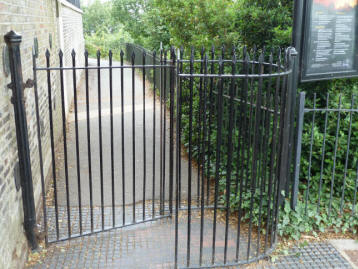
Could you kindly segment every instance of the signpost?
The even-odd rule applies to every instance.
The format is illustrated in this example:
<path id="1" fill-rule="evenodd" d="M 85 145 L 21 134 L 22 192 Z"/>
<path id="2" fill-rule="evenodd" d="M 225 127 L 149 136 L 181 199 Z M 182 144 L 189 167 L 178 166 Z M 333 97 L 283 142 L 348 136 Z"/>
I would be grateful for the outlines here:
<path id="1" fill-rule="evenodd" d="M 353 77 L 358 76 L 358 39 L 356 36 L 358 33 L 358 19 L 357 14 L 358 0 L 305 0 L 301 17 L 295 17 L 295 20 L 303 20 L 303 24 L 301 28 L 302 48 L 300 52 L 301 62 L 300 69 L 302 82 L 321 80 L 328 79 Z"/>
<path id="2" fill-rule="evenodd" d="M 292 39 L 292 46 L 297 50 L 299 57 L 293 68 L 293 72 L 291 89 L 293 94 L 296 95 L 299 82 L 305 82 L 325 80 L 339 78 L 347 78 L 358 77 L 358 0 L 294 0 L 294 21 Z M 298 182 L 293 182 L 292 186 L 291 207 L 295 208 L 297 202 Z M 292 126 L 290 133 L 290 141 L 289 148 L 293 148 L 294 139 Z M 296 105 L 295 102 L 296 98 L 293 98 L 293 109 Z M 293 175 L 299 167 L 294 166 Z M 289 154 L 289 165 L 293 155 Z M 291 118 L 292 123 L 295 118 Z M 297 176 L 294 180 L 298 180 Z"/>

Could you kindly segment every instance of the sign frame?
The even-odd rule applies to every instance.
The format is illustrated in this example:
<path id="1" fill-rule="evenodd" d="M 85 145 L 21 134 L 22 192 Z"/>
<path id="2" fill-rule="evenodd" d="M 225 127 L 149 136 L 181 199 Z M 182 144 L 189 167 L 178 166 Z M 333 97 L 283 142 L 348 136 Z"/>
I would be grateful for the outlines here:
<path id="1" fill-rule="evenodd" d="M 308 61 L 309 53 L 309 44 L 311 29 L 311 19 L 313 0 L 304 0 L 303 9 L 303 13 L 301 18 L 294 18 L 296 19 L 303 20 L 302 31 L 302 44 L 301 42 L 302 49 L 300 55 L 300 72 L 301 70 L 300 81 L 303 82 L 310 82 L 315 81 L 336 79 L 345 78 L 351 78 L 358 77 L 358 7 L 355 7 L 356 11 L 355 18 L 356 16 L 355 25 L 355 38 L 353 46 L 353 68 L 348 70 L 337 71 L 331 72 L 311 73 L 311 74 L 307 72 Z"/>

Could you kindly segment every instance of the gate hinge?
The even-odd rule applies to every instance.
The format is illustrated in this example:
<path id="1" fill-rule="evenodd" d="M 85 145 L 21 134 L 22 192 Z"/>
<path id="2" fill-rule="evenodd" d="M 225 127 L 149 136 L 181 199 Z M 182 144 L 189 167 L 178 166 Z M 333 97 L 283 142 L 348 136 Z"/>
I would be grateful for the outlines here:
<path id="1" fill-rule="evenodd" d="M 14 86 L 13 83 L 9 83 L 7 86 L 8 89 L 12 89 L 12 91 Z"/>
<path id="2" fill-rule="evenodd" d="M 34 80 L 30 79 L 29 78 L 26 82 L 26 83 L 23 84 L 23 89 L 28 88 L 33 88 L 35 83 L 34 84 Z"/>
<path id="3" fill-rule="evenodd" d="M 25 82 L 27 83 L 23 83 L 23 90 L 27 88 L 33 88 L 35 83 L 34 80 L 30 79 L 29 79 Z M 8 89 L 10 89 L 14 90 L 14 85 L 13 83 L 9 83 L 7 86 Z"/>

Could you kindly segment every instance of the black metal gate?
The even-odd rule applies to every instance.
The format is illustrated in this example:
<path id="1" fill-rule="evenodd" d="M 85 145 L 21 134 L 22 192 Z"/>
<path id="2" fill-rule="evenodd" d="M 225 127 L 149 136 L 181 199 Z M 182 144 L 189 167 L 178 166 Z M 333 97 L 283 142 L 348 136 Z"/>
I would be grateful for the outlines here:
<path id="1" fill-rule="evenodd" d="M 290 173 L 289 148 L 291 104 L 294 96 L 291 86 L 291 78 L 294 50 L 278 51 L 269 53 L 255 48 L 249 52 L 246 47 L 226 52 L 223 46 L 217 56 L 214 47 L 208 54 L 201 50 L 199 60 L 194 49 L 186 60 L 182 50 L 177 65 L 177 75 L 178 83 L 176 100 L 177 110 L 176 141 L 177 149 L 184 145 L 188 156 L 188 175 L 182 176 L 181 160 L 186 158 L 177 150 L 176 197 L 176 247 L 175 264 L 190 268 L 231 266 L 250 263 L 259 260 L 271 253 L 277 240 L 277 227 L 280 208 L 287 179 Z M 184 209 L 186 229 L 178 228 L 183 221 L 180 213 Z M 183 191 L 189 194 L 187 199 L 183 199 Z M 192 173 L 192 164 L 195 166 L 196 177 Z M 181 185 L 187 180 L 187 190 Z M 196 181 L 196 188 L 192 189 L 193 181 Z"/>
<path id="2" fill-rule="evenodd" d="M 208 53 L 191 51 L 190 55 L 172 49 L 151 54 L 132 46 L 130 56 L 121 52 L 116 56 L 110 51 L 106 60 L 97 52 L 97 59 L 89 59 L 87 51 L 84 56 L 84 67 L 75 64 L 82 55 L 71 54 L 72 66 L 64 66 L 64 54 L 51 55 L 48 49 L 45 54 L 46 66 L 37 67 L 37 58 L 33 55 L 35 105 L 42 190 L 43 218 L 46 244 L 166 218 L 174 220 L 174 249 L 172 266 L 190 268 L 230 266 L 249 263 L 267 256 L 276 244 L 279 209 L 290 170 L 288 157 L 291 104 L 294 95 L 290 86 L 293 60 L 290 50 L 269 53 L 255 48 L 249 52 L 246 47 L 226 51 L 222 47 L 218 56 L 213 48 Z M 73 103 L 68 112 L 66 106 L 69 83 L 73 94 Z M 47 164 L 43 149 L 49 146 L 52 160 Z M 47 78 L 47 89 L 39 88 L 37 82 L 42 78 Z M 78 79 L 81 72 L 85 75 L 83 82 Z M 58 83 L 54 78 L 55 73 L 60 78 Z M 45 136 L 48 127 L 49 138 Z M 50 172 L 46 178 L 47 166 Z"/>
<path id="3" fill-rule="evenodd" d="M 131 63 L 125 63 L 123 51 L 119 56 L 119 62 L 113 62 L 112 51 L 104 60 L 98 51 L 96 61 L 91 61 L 85 52 L 85 66 L 76 66 L 76 59 L 83 56 L 71 51 L 72 67 L 63 66 L 64 56 L 62 52 L 53 56 L 46 50 L 46 67 L 37 67 L 35 55 L 33 59 L 35 84 L 35 93 L 40 163 L 42 174 L 44 228 L 46 233 L 46 242 L 56 242 L 91 234 L 170 217 L 172 213 L 174 140 L 173 110 L 174 104 L 173 94 L 174 90 L 174 59 L 168 61 L 166 52 L 161 52 L 160 59 L 148 64 L 145 54 L 141 58 L 142 64 L 136 64 L 134 52 L 130 58 Z M 44 138 L 40 136 L 43 120 L 40 115 L 39 96 L 36 82 L 40 72 L 45 72 L 47 77 L 47 105 L 49 125 L 51 156 L 51 171 L 49 186 L 45 180 L 42 147 Z M 160 88 L 158 110 L 156 93 L 152 95 L 151 99 L 147 96 L 146 81 L 149 70 L 160 76 L 161 84 L 159 88 L 154 82 L 153 89 Z M 73 105 L 66 116 L 65 72 L 70 73 L 72 77 Z M 59 73 L 60 81 L 60 115 L 55 116 L 56 110 L 54 103 L 57 99 L 54 95 L 56 84 L 51 80 L 55 72 Z M 59 66 L 51 67 L 52 57 L 58 57 Z M 78 73 L 84 70 L 84 82 L 78 82 Z M 167 95 L 170 95 L 170 115 L 167 115 Z M 56 135 L 59 131 L 62 138 L 56 144 Z M 150 117 L 152 126 L 145 125 Z M 171 86 L 166 88 L 168 78 Z M 148 167 L 149 158 L 152 167 Z M 136 85 L 140 79 L 140 85 Z"/>

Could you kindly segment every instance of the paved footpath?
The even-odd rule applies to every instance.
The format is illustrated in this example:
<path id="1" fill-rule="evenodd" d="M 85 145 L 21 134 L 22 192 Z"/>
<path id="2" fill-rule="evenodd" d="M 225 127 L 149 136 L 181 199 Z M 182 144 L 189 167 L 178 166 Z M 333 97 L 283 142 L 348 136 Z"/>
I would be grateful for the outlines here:
<path id="1" fill-rule="evenodd" d="M 133 204 L 133 172 L 135 172 L 135 202 L 137 203 L 143 200 L 144 179 L 146 176 L 146 199 L 151 199 L 153 187 L 152 180 L 154 172 L 156 176 L 155 191 L 155 199 L 159 199 L 160 149 L 160 103 L 156 101 L 155 112 L 155 138 L 153 134 L 154 123 L 153 112 L 153 92 L 147 88 L 143 97 L 143 82 L 138 73 L 134 78 L 135 90 L 134 100 L 135 104 L 135 122 L 134 126 L 135 134 L 133 138 L 132 121 L 132 85 L 133 81 L 131 69 L 127 68 L 124 72 L 123 86 L 124 98 L 124 125 L 125 191 L 125 204 Z M 112 206 L 111 188 L 112 184 L 110 115 L 110 82 L 108 69 L 101 69 L 101 84 L 102 138 L 103 168 L 104 206 Z M 93 186 L 93 206 L 101 206 L 100 187 L 100 154 L 99 131 L 98 100 L 98 76 L 96 68 L 89 71 L 89 93 L 91 149 L 92 178 Z M 113 133 L 114 141 L 113 145 L 114 153 L 115 200 L 116 207 L 122 205 L 122 141 L 121 132 L 122 128 L 121 113 L 121 78 L 120 69 L 113 69 Z M 82 206 L 89 206 L 90 202 L 87 130 L 86 99 L 85 82 L 78 87 L 78 111 L 80 166 L 81 186 L 81 200 Z M 78 205 L 78 186 L 76 149 L 75 120 L 73 108 L 68 118 L 68 140 L 69 186 L 69 195 L 71 207 Z M 167 121 L 166 128 L 165 175 L 166 181 L 165 196 L 167 199 L 169 192 L 169 122 Z M 58 198 L 59 206 L 66 206 L 65 177 L 65 170 L 60 168 L 58 181 L 59 187 Z M 181 172 L 183 178 L 187 178 L 188 168 L 188 163 L 183 159 Z M 182 198 L 186 199 L 187 185 L 185 179 L 182 183 Z M 144 155 L 144 133 L 143 108 L 145 108 L 145 131 L 146 155 Z M 192 189 L 196 191 L 196 174 L 193 167 L 193 173 Z M 155 143 L 156 162 L 153 167 L 153 143 Z M 96 61 L 90 58 L 89 65 L 96 65 Z M 102 61 L 100 66 L 108 66 L 108 62 Z M 132 143 L 134 137 L 135 143 L 135 151 L 133 152 Z M 135 154 L 135 168 L 133 164 L 133 154 Z M 112 64 L 119 66 L 118 61 Z M 142 106 L 145 101 L 145 107 Z"/>
<path id="2" fill-rule="evenodd" d="M 47 248 L 30 256 L 28 268 L 122 268 L 173 268 L 174 252 L 174 219 L 169 218 L 158 221 L 96 234 L 51 245 Z M 149 196 L 154 188 L 151 183 L 153 172 L 159 175 L 159 120 L 160 103 L 156 102 L 156 135 L 153 137 L 153 95 L 148 90 L 143 97 L 142 81 L 139 76 L 135 76 L 135 139 L 137 143 L 135 154 L 135 170 L 133 170 L 132 155 L 132 75 L 130 69 L 124 69 L 124 83 L 125 167 L 125 190 L 127 218 L 131 218 L 131 204 L 133 200 L 133 171 L 136 171 L 136 203 L 141 202 L 144 185 L 144 171 L 147 176 L 146 192 Z M 322 244 L 311 244 L 301 249 L 292 249 L 291 255 L 280 258 L 274 263 L 265 261 L 249 266 L 252 268 L 352 268 L 330 243 Z M 90 97 L 91 138 L 92 163 L 93 199 L 95 225 L 100 225 L 101 215 L 99 208 L 101 204 L 100 189 L 98 106 L 97 71 L 92 69 L 89 73 Z M 101 70 L 102 114 L 104 202 L 106 215 L 105 224 L 111 225 L 111 212 L 112 198 L 111 194 L 110 121 L 109 77 L 108 70 Z M 88 230 L 89 183 L 87 141 L 86 104 L 84 83 L 78 88 L 78 105 L 81 189 L 81 200 L 83 208 L 84 230 Z M 115 166 L 115 206 L 122 209 L 121 146 L 120 69 L 113 70 L 114 134 Z M 76 217 L 78 210 L 78 186 L 75 148 L 76 144 L 74 116 L 73 111 L 69 115 L 68 133 L 69 183 L 71 211 L 72 218 Z M 60 211 L 60 226 L 66 222 L 66 204 L 65 179 L 64 169 L 59 166 L 58 181 L 58 200 Z M 187 219 L 184 213 L 179 219 L 179 228 L 178 259 L 179 265 L 184 266 L 186 259 L 186 247 Z M 199 217 L 194 214 L 192 221 L 191 261 L 194 266 L 198 264 L 200 225 Z M 223 257 L 225 224 L 220 222 L 217 225 L 217 261 L 221 261 Z M 143 141 L 143 99 L 146 103 L 146 140 L 147 148 L 146 171 L 144 167 Z M 203 263 L 209 266 L 211 258 L 211 241 L 204 241 Z M 212 219 L 206 214 L 204 230 L 206 239 L 211 238 Z M 229 240 L 228 260 L 233 259 L 235 253 L 236 241 Z M 49 210 L 50 222 L 49 237 L 53 239 L 55 232 L 50 226 L 54 219 L 52 206 Z M 188 164 L 184 159 L 182 163 L 182 178 L 187 178 Z M 156 146 L 157 161 L 153 170 L 152 158 L 154 142 Z M 244 234 L 240 239 L 241 249 L 245 249 L 247 239 Z M 182 184 L 183 191 L 182 198 L 186 199 L 187 182 L 185 179 Z M 136 206 L 136 215 L 140 217 L 143 210 L 141 203 Z M 196 190 L 196 172 L 194 167 L 192 189 Z M 159 184 L 155 185 L 155 200 L 159 199 Z M 147 203 L 145 212 L 151 212 L 150 203 Z M 236 233 L 232 232 L 228 237 L 236 239 Z M 166 153 L 168 157 L 169 144 L 167 139 Z M 245 258 L 246 251 L 239 255 Z M 66 228 L 62 227 L 61 232 L 66 232 Z M 166 179 L 170 175 L 167 168 Z M 109 64 L 103 61 L 102 66 Z M 166 198 L 169 191 L 166 187 Z M 78 230 L 78 226 L 71 229 Z"/>

